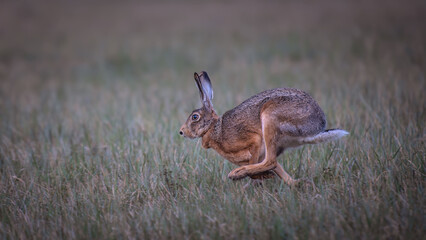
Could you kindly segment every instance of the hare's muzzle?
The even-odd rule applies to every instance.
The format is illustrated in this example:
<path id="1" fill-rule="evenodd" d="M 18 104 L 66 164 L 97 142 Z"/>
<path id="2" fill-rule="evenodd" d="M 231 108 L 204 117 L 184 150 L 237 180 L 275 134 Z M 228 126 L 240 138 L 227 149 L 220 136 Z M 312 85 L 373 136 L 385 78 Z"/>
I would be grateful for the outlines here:
<path id="1" fill-rule="evenodd" d="M 193 135 L 186 126 L 187 125 L 184 125 L 180 128 L 179 133 L 180 135 L 186 138 L 192 138 L 190 139 L 194 138 Z"/>

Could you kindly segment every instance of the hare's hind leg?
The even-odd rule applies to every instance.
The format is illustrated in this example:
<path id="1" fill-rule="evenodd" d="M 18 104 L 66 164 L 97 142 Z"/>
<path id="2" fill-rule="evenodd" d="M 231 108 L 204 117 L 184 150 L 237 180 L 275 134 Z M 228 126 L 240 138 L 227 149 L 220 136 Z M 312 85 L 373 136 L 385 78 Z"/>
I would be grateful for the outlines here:
<path id="1" fill-rule="evenodd" d="M 286 184 L 291 185 L 295 185 L 293 184 L 297 183 L 297 180 L 294 180 L 283 168 L 278 162 L 277 165 L 275 169 L 273 170 Z"/>
<path id="2" fill-rule="evenodd" d="M 265 145 L 265 157 L 263 161 L 259 163 L 248 165 L 235 169 L 228 174 L 228 177 L 234 180 L 237 180 L 245 177 L 249 175 L 254 175 L 271 170 L 275 169 L 277 165 L 276 159 L 278 151 L 280 150 L 278 146 L 279 141 L 279 129 L 277 126 L 277 120 L 271 115 L 266 112 L 261 114 L 262 125 L 263 141 Z M 281 170 L 278 172 L 282 174 Z"/>

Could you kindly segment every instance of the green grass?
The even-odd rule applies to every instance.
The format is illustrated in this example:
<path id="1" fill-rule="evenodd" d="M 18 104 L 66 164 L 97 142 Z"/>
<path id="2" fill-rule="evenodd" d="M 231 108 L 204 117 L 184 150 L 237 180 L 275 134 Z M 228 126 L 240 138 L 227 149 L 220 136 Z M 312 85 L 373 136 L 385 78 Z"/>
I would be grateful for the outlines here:
<path id="1" fill-rule="evenodd" d="M 3 2 L 0 11 L 0 27 L 3 33 L 0 39 L 0 239 L 115 239 L 120 238 L 159 239 L 421 239 L 426 234 L 425 213 L 425 135 L 426 6 L 420 2 L 405 4 L 387 1 L 380 3 L 287 3 L 271 2 L 260 5 L 253 3 L 130 3 L 42 4 Z M 192 79 L 193 71 L 206 70 L 210 75 L 215 93 L 214 106 L 220 115 L 257 92 L 276 87 L 295 87 L 309 92 L 324 110 L 330 128 L 339 127 L 351 132 L 347 138 L 331 143 L 303 147 L 286 152 L 278 159 L 291 176 L 313 180 L 316 187 L 305 185 L 292 189 L 277 179 L 265 180 L 262 186 L 243 187 L 249 179 L 233 182 L 226 175 L 235 167 L 212 150 L 202 149 L 200 142 L 178 137 L 178 129 L 192 109 L 200 105 L 197 89 Z"/>

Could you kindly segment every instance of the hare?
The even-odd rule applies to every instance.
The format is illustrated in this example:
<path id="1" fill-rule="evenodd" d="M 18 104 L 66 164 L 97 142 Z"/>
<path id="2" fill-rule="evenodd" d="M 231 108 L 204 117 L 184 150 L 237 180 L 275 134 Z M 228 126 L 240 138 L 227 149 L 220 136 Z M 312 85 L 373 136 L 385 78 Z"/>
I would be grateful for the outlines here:
<path id="1" fill-rule="evenodd" d="M 306 144 L 314 144 L 337 139 L 349 133 L 340 129 L 333 129 L 325 130 L 326 124 L 325 115 L 314 99 L 309 95 L 301 90 L 289 88 L 278 88 L 262 92 L 249 98 L 233 109 L 229 110 L 220 117 L 215 111 L 212 103 L 213 95 L 212 84 L 207 74 L 204 70 L 201 74 L 194 73 L 194 77 L 199 90 L 202 103 L 202 107 L 193 111 L 178 132 L 186 138 L 202 138 L 202 145 L 204 149 L 212 148 L 225 158 L 234 164 L 240 166 L 229 173 L 228 177 L 234 181 L 248 176 L 254 179 L 271 177 L 276 174 L 287 184 L 292 185 L 298 181 L 285 172 L 276 159 L 284 150 Z"/>

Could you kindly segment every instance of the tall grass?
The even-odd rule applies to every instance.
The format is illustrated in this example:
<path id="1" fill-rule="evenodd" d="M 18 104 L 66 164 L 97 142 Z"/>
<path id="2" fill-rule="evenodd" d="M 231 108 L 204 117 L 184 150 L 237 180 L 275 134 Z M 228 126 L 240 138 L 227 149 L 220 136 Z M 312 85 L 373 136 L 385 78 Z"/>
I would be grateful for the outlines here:
<path id="1" fill-rule="evenodd" d="M 285 3 L 271 2 L 261 5 L 254 3 L 122 3 L 86 4 L 52 3 L 43 6 L 31 3 L 3 2 L 0 11 L 0 25 L 3 31 L 0 46 L 0 239 L 55 238 L 223 239 L 421 239 L 425 234 L 425 106 L 426 32 L 425 5 L 419 1 L 408 4 L 389 1 L 380 3 Z M 316 184 L 290 188 L 277 179 L 265 180 L 261 186 L 242 187 L 250 180 L 230 181 L 226 176 L 234 167 L 213 151 L 202 149 L 199 142 L 182 139 L 177 132 L 191 110 L 201 104 L 191 73 L 202 70 L 209 71 L 215 93 L 214 106 L 221 114 L 257 92 L 274 87 L 295 87 L 310 92 L 326 113 L 329 127 L 339 127 L 350 131 L 349 137 L 337 142 L 295 149 L 282 155 L 278 160 L 293 177 L 310 179 Z"/>

